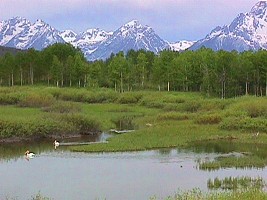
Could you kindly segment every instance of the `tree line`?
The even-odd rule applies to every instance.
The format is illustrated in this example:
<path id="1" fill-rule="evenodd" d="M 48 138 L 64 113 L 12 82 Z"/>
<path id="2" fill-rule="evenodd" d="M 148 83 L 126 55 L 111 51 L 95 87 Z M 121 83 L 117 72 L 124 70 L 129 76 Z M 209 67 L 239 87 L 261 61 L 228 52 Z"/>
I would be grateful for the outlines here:
<path id="1" fill-rule="evenodd" d="M 88 62 L 80 50 L 69 44 L 62 44 L 58 43 L 48 47 L 40 52 L 33 49 L 15 54 L 7 53 L 0 58 L 0 86 L 29 85 L 44 84 L 49 86 L 66 87 L 91 87 L 95 88 L 100 87 L 112 88 L 120 92 L 136 90 L 184 91 L 192 91 L 201 92 L 208 96 L 214 96 L 225 98 L 246 95 L 267 96 L 267 50 L 260 50 L 255 52 L 251 51 L 247 51 L 240 53 L 235 51 L 229 52 L 221 50 L 216 52 L 210 49 L 202 48 L 196 51 L 190 51 L 178 52 L 167 50 L 163 51 L 158 54 L 149 51 L 141 50 L 136 51 L 131 50 L 126 53 L 120 52 L 116 54 L 112 54 L 106 61 L 100 60 L 92 62 Z"/>

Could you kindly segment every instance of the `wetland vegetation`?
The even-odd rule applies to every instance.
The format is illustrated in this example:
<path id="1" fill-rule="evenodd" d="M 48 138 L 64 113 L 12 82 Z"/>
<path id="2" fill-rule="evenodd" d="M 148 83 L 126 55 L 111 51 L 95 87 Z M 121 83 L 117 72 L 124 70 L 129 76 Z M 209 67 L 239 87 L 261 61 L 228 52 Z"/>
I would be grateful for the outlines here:
<path id="1" fill-rule="evenodd" d="M 117 129 L 119 120 L 127 119 L 128 126 L 135 127 L 136 131 L 131 133 L 118 135 L 109 139 L 109 143 L 105 144 L 97 144 L 88 146 L 72 147 L 73 151 L 103 152 L 101 151 L 128 151 L 145 150 L 158 148 L 185 147 L 194 142 L 203 141 L 230 140 L 234 143 L 240 143 L 267 144 L 267 101 L 266 97 L 242 96 L 244 97 L 226 99 L 210 98 L 204 97 L 199 93 L 143 91 L 119 93 L 108 89 L 101 89 L 97 90 L 82 88 L 78 89 L 70 88 L 66 88 L 44 87 L 40 86 L 38 87 L 0 87 L 0 95 L 1 111 L 0 122 L 0 136 L 2 140 L 17 137 L 22 138 L 47 137 L 54 136 L 63 137 L 79 134 L 91 134 L 101 131 L 107 131 L 111 129 Z M 260 162 L 264 165 L 265 161 Z"/>
<path id="2" fill-rule="evenodd" d="M 112 152 L 139 151 L 155 149 L 184 148 L 192 148 L 204 142 L 207 153 L 209 144 L 219 149 L 222 155 L 211 160 L 200 161 L 198 167 L 202 170 L 217 170 L 223 168 L 264 168 L 267 164 L 267 154 L 265 150 L 267 143 L 267 94 L 266 51 L 250 52 L 241 53 L 220 51 L 216 52 L 203 48 L 195 52 L 187 51 L 180 53 L 169 51 L 163 51 L 158 55 L 141 50 L 136 52 L 131 50 L 125 55 L 121 52 L 104 61 L 87 62 L 79 50 L 67 44 L 55 44 L 40 52 L 33 50 L 19 53 L 15 55 L 7 54 L 0 58 L 0 139 L 1 143 L 48 138 L 54 138 L 75 137 L 83 135 L 93 135 L 97 133 L 114 129 L 119 130 L 130 129 L 135 131 L 123 134 L 114 134 L 109 138 L 107 143 L 69 147 L 72 152 Z M 196 190 L 178 193 L 169 199 L 203 199 L 257 199 L 266 198 L 266 193 L 260 189 L 254 187 L 246 190 L 223 193 L 217 193 L 205 194 Z M 223 184 L 229 180 L 210 180 L 210 185 Z M 232 178 L 230 182 L 238 183 L 240 181 Z"/>

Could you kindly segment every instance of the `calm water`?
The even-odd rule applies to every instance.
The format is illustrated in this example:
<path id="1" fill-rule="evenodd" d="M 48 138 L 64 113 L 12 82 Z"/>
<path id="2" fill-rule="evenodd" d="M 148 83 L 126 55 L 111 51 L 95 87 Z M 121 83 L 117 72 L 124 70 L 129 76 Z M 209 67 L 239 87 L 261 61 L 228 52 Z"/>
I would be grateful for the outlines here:
<path id="1" fill-rule="evenodd" d="M 207 149 L 198 148 L 197 154 L 190 150 L 179 150 L 175 149 L 125 153 L 103 153 L 95 154 L 69 152 L 66 148 L 60 147 L 55 150 L 52 145 L 53 141 L 43 141 L 32 144 L 20 144 L 15 146 L 9 145 L 1 145 L 0 164 L 0 199 L 10 198 L 23 199 L 29 199 L 39 192 L 43 195 L 57 200 L 74 199 L 99 199 L 116 200 L 120 199 L 135 200 L 149 199 L 149 197 L 156 196 L 159 198 L 163 198 L 173 194 L 180 189 L 185 190 L 197 187 L 207 192 L 207 179 L 217 177 L 222 178 L 228 176 L 243 176 L 262 177 L 267 181 L 267 169 L 225 169 L 212 172 L 197 170 L 197 161 L 213 159 L 224 152 L 213 151 L 210 145 Z M 25 159 L 23 154 L 27 148 L 36 152 L 37 156 L 29 161 Z M 98 137 L 88 138 L 83 138 L 83 141 L 97 141 L 102 140 L 105 134 Z"/>

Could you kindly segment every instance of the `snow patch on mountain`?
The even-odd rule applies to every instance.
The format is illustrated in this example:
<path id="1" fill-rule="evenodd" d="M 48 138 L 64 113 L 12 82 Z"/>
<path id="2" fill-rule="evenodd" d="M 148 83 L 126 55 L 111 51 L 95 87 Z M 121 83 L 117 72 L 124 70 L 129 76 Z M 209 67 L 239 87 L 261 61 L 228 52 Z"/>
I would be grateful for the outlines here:
<path id="1" fill-rule="evenodd" d="M 176 51 L 183 51 L 191 47 L 195 42 L 196 41 L 192 41 L 182 40 L 183 41 L 179 41 L 174 43 L 169 43 L 170 47 L 171 50 Z"/>
<path id="2" fill-rule="evenodd" d="M 64 30 L 66 31 L 62 31 L 61 30 L 60 35 L 65 42 L 70 43 L 74 42 L 76 39 L 77 34 L 73 31 L 71 30 Z"/>

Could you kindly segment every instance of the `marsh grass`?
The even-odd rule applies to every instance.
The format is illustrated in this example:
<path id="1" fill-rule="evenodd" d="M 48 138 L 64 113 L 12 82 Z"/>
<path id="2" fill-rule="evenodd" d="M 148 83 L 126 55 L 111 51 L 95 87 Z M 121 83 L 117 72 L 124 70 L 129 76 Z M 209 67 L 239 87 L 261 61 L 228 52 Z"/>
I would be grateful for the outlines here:
<path id="1" fill-rule="evenodd" d="M 188 120 L 190 118 L 190 114 L 185 113 L 173 112 L 167 112 L 165 113 L 161 113 L 157 115 L 157 120 Z"/>
<path id="2" fill-rule="evenodd" d="M 211 192 L 205 193 L 199 190 L 200 189 L 195 189 L 187 191 L 178 191 L 175 195 L 166 197 L 165 200 L 253 200 L 260 200 L 267 199 L 267 193 L 264 191 L 260 189 L 256 188 L 250 188 L 248 189 L 229 191 Z M 151 197 L 150 200 L 157 200 L 160 198 L 155 197 Z"/>
<path id="3" fill-rule="evenodd" d="M 117 93 L 112 90 L 101 89 L 97 90 L 88 90 L 85 88 L 75 89 L 77 88 L 49 88 L 45 90 L 52 94 L 56 99 L 64 101 L 84 102 L 85 103 L 102 103 L 107 102 L 105 103 L 114 102 L 117 98 Z"/>
<path id="4" fill-rule="evenodd" d="M 172 121 L 155 121 L 151 127 L 144 127 L 130 134 L 124 134 L 116 136 L 117 137 L 110 138 L 109 143 L 105 144 L 101 144 L 85 146 L 70 148 L 74 151 L 82 151 L 97 152 L 110 151 L 114 152 L 119 151 L 138 151 L 159 148 L 184 147 L 189 143 L 195 141 L 202 140 L 209 137 L 210 133 L 209 132 L 218 132 L 215 126 L 208 127 L 204 126 L 199 127 L 190 121 Z M 228 133 L 223 131 L 219 131 L 219 134 L 226 137 Z M 147 123 L 147 120 L 144 120 L 143 123 Z"/>
<path id="5" fill-rule="evenodd" d="M 236 103 L 231 105 L 229 108 L 230 113 L 229 113 L 231 116 L 231 113 L 242 112 L 247 116 L 252 118 L 263 117 L 267 117 L 267 98 L 263 97 L 255 98 L 256 97 L 252 97 L 248 96 L 250 97 L 241 97 Z"/>
<path id="6" fill-rule="evenodd" d="M 77 103 L 73 102 L 58 101 L 53 104 L 47 107 L 43 107 L 42 110 L 46 112 L 50 112 L 63 113 L 76 113 L 81 112 L 81 105 Z"/>
<path id="7" fill-rule="evenodd" d="M 116 101 L 117 103 L 122 104 L 137 104 L 139 102 L 143 95 L 142 93 L 125 92 L 125 93 L 120 94 L 117 100 Z"/>
<path id="8" fill-rule="evenodd" d="M 218 170 L 224 168 L 229 168 L 233 167 L 238 168 L 263 168 L 266 166 L 267 162 L 266 158 L 261 158 L 255 155 L 251 155 L 253 156 L 248 156 L 236 157 L 232 156 L 226 157 L 219 157 L 215 160 L 213 161 L 203 162 L 199 163 L 199 169 L 204 170 L 210 171 L 214 170 Z"/>
<path id="9" fill-rule="evenodd" d="M 51 106 L 55 101 L 55 100 L 51 94 L 45 94 L 31 93 L 27 93 L 24 98 L 21 99 L 18 103 L 19 106 L 22 107 L 34 107 L 39 108 Z"/>
<path id="10" fill-rule="evenodd" d="M 0 115 L 0 119 L 6 128 L 2 128 L 1 137 L 9 137 L 13 135 L 16 129 L 21 130 L 20 124 L 25 124 L 22 132 L 17 132 L 16 135 L 30 135 L 31 130 L 36 135 L 50 134 L 54 131 L 71 133 L 73 131 L 79 133 L 100 130 L 104 131 L 112 128 L 116 128 L 116 121 L 123 118 L 131 118 L 133 123 L 138 127 L 138 130 L 131 134 L 117 136 L 112 138 L 107 145 L 100 145 L 86 146 L 82 147 L 81 151 L 114 151 L 141 150 L 158 148 L 179 147 L 183 147 L 195 141 L 230 139 L 235 139 L 241 142 L 248 141 L 267 143 L 267 138 L 263 134 L 266 130 L 266 112 L 265 110 L 267 98 L 245 97 L 240 98 L 223 100 L 219 99 L 208 99 L 204 97 L 199 93 L 162 92 L 150 91 L 120 93 L 107 89 L 90 90 L 86 88 L 63 88 L 43 87 L 24 87 L 0 88 L 0 100 L 2 97 L 2 104 L 10 104 L 14 105 L 10 107 L 1 106 L 0 109 L 5 110 L 4 113 L 12 113 Z M 260 131 L 260 136 L 261 140 L 256 140 L 250 136 L 255 131 Z M 34 131 L 30 126 L 37 130 L 39 131 Z M 75 150 L 79 150 L 78 146 Z"/>
<path id="11" fill-rule="evenodd" d="M 266 185 L 265 181 L 260 177 L 256 178 L 248 177 L 225 177 L 224 179 L 220 179 L 217 177 L 214 179 L 209 179 L 207 183 L 208 188 L 214 190 L 219 190 L 217 189 L 226 190 L 230 190 L 245 189 L 252 188 L 263 189 Z"/>
<path id="12" fill-rule="evenodd" d="M 195 120 L 196 123 L 199 124 L 218 124 L 222 121 L 222 117 L 218 114 L 204 114 L 202 115 L 198 115 Z"/>
<path id="13" fill-rule="evenodd" d="M 29 200 L 50 200 L 50 198 L 43 195 L 39 192 L 38 193 L 32 196 L 31 197 Z M 6 197 L 5 200 L 19 200 L 19 198 L 17 197 Z"/>
<path id="14" fill-rule="evenodd" d="M 241 118 L 237 117 L 231 117 L 224 119 L 220 125 L 221 130 L 222 129 L 229 130 L 239 130 L 245 132 L 243 131 L 256 132 L 262 132 L 267 133 L 267 122 L 266 118 L 257 118 L 245 117 Z"/>

